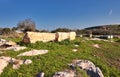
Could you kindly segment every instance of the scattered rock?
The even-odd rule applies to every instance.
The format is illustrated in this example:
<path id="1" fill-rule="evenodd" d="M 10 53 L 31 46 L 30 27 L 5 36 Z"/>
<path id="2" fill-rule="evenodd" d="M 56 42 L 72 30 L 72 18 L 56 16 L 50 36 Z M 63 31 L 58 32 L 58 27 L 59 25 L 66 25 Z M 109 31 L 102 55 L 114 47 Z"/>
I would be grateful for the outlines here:
<path id="1" fill-rule="evenodd" d="M 73 71 L 76 71 L 76 66 L 73 64 L 68 64 Z"/>
<path id="2" fill-rule="evenodd" d="M 93 40 L 102 41 L 111 42 L 109 40 L 97 38 L 91 38 L 88 40 Z"/>
<path id="3" fill-rule="evenodd" d="M 20 46 L 18 44 L 17 46 L 15 42 L 11 41 L 7 41 L 3 39 L 0 39 L 0 46 L 1 50 L 12 50 L 17 51 L 25 49 L 27 47 Z"/>
<path id="4" fill-rule="evenodd" d="M 85 40 L 80 41 L 83 42 L 85 42 Z"/>
<path id="5" fill-rule="evenodd" d="M 0 42 L 5 42 L 7 40 L 3 39 L 0 39 Z"/>
<path id="6" fill-rule="evenodd" d="M 100 47 L 98 44 L 94 44 L 93 47 L 97 48 L 101 48 Z"/>
<path id="7" fill-rule="evenodd" d="M 0 75 L 2 73 L 4 68 L 9 64 L 11 58 L 10 57 L 6 57 L 2 56 L 0 58 Z"/>
<path id="8" fill-rule="evenodd" d="M 8 65 L 8 62 L 4 61 L 6 60 L 0 59 L 0 75 L 2 73 L 4 68 Z"/>
<path id="9" fill-rule="evenodd" d="M 77 45 L 73 45 L 76 47 L 80 46 L 76 44 Z"/>
<path id="10" fill-rule="evenodd" d="M 37 55 L 44 54 L 48 53 L 48 50 L 30 50 L 32 51 L 25 52 L 18 55 L 19 56 L 32 56 Z"/>
<path id="11" fill-rule="evenodd" d="M 104 77 L 101 70 L 100 71 L 99 67 L 97 67 L 91 62 L 87 60 L 76 60 L 74 61 L 77 66 L 84 70 L 86 70 L 87 74 L 91 77 Z"/>
<path id="12" fill-rule="evenodd" d="M 29 64 L 33 62 L 31 60 L 27 60 L 23 61 L 25 60 L 20 60 L 9 57 L 1 56 L 0 59 L 0 75 L 2 73 L 4 69 L 9 63 L 13 64 L 13 69 L 17 69 L 20 68 L 20 65 L 25 64 L 27 64 L 25 65 Z"/>
<path id="13" fill-rule="evenodd" d="M 54 77 L 75 77 L 75 72 L 71 70 L 66 70 L 68 71 L 57 72 L 52 76 Z"/>
<path id="14" fill-rule="evenodd" d="M 104 39 L 96 38 L 91 38 L 88 40 L 96 40 L 100 41 Z"/>
<path id="15" fill-rule="evenodd" d="M 77 52 L 78 50 L 77 49 L 73 49 L 72 51 Z"/>
<path id="16" fill-rule="evenodd" d="M 26 47 L 17 45 L 16 46 L 12 46 L 5 49 L 8 50 L 12 50 L 17 51 L 26 49 Z"/>
<path id="17" fill-rule="evenodd" d="M 16 45 L 16 43 L 12 41 L 7 41 L 3 39 L 0 39 L 0 46 L 4 45 L 8 45 L 12 46 Z"/>
<path id="18" fill-rule="evenodd" d="M 39 73 L 35 76 L 38 77 L 44 77 L 45 72 L 44 74 L 44 72 L 40 73 Z"/>
<path id="19" fill-rule="evenodd" d="M 28 59 L 26 59 L 26 61 L 25 59 L 23 63 L 27 65 L 32 63 L 32 61 Z"/>
<path id="20" fill-rule="evenodd" d="M 7 41 L 3 39 L 0 39 L 0 50 L 6 50 L 6 48 L 11 47 L 16 45 L 16 43 L 12 41 Z"/>
<path id="21" fill-rule="evenodd" d="M 13 69 L 17 69 L 21 67 L 19 66 L 22 65 L 24 61 L 22 60 L 16 60 L 14 61 L 13 62 Z"/>
<path id="22" fill-rule="evenodd" d="M 17 60 L 13 61 L 13 69 L 17 69 L 21 67 L 19 66 L 23 64 L 27 65 L 32 63 L 32 61 L 28 59 L 24 60 Z"/>
<path id="23" fill-rule="evenodd" d="M 6 43 L 6 45 L 15 46 L 17 44 L 15 42 L 11 41 L 6 41 L 5 45 Z"/>
<path id="24" fill-rule="evenodd" d="M 5 45 L 6 40 L 2 39 L 0 39 L 0 45 L 1 47 L 4 43 Z"/>

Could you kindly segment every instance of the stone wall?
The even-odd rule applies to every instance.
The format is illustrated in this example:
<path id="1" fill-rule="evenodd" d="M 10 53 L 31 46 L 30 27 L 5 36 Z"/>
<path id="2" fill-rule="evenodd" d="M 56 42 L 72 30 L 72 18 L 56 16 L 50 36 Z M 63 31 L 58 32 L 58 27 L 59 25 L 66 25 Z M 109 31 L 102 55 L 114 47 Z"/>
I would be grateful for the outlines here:
<path id="1" fill-rule="evenodd" d="M 66 39 L 73 40 L 75 39 L 76 35 L 76 33 L 74 32 L 63 32 L 51 33 L 47 33 L 33 32 L 27 32 L 24 37 L 23 36 L 22 42 L 27 43 L 34 43 L 38 41 L 46 42 L 53 41 L 61 41 Z"/>
<path id="2" fill-rule="evenodd" d="M 49 42 L 50 41 L 54 41 L 55 37 L 55 33 L 46 33 L 32 32 L 27 32 L 23 38 L 22 42 L 26 43 L 30 43 L 28 42 L 33 43 L 34 43 L 38 41 Z"/>
<path id="3" fill-rule="evenodd" d="M 75 39 L 76 35 L 76 33 L 74 32 L 57 32 L 56 34 L 58 35 L 58 39 L 57 37 L 58 41 L 62 41 L 66 39 L 73 40 Z"/>

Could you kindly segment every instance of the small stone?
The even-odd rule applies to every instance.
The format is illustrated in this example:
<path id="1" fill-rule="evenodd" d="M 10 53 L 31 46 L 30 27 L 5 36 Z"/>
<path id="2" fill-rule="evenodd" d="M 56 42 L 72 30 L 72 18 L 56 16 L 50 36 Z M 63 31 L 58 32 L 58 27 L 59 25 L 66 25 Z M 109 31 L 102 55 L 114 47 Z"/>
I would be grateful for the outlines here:
<path id="1" fill-rule="evenodd" d="M 45 73 L 43 72 L 41 73 L 39 73 L 35 76 L 38 77 L 44 77 Z"/>
<path id="2" fill-rule="evenodd" d="M 80 46 L 76 44 L 77 45 L 73 45 L 76 47 Z"/>
<path id="3" fill-rule="evenodd" d="M 73 49 L 72 51 L 77 52 L 78 50 L 77 49 Z"/>
<path id="4" fill-rule="evenodd" d="M 76 69 L 76 66 L 73 64 L 68 64 L 73 71 L 77 70 Z"/>
<path id="5" fill-rule="evenodd" d="M 94 44 L 93 47 L 97 48 L 101 48 L 100 47 L 98 44 Z"/>
<path id="6" fill-rule="evenodd" d="M 23 62 L 23 63 L 27 65 L 32 63 L 32 61 L 28 59 Z"/>

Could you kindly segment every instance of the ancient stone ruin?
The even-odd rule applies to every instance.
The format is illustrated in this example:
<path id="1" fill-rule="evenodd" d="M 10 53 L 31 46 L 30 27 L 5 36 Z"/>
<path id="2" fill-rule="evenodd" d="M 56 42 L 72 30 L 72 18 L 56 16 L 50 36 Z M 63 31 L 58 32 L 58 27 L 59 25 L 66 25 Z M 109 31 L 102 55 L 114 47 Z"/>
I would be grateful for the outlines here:
<path id="1" fill-rule="evenodd" d="M 38 41 L 46 42 L 53 41 L 61 41 L 66 39 L 73 40 L 75 39 L 76 35 L 76 33 L 74 32 L 63 32 L 51 33 L 47 33 L 33 32 L 27 32 L 24 37 L 23 36 L 22 42 L 27 43 L 34 43 Z"/>

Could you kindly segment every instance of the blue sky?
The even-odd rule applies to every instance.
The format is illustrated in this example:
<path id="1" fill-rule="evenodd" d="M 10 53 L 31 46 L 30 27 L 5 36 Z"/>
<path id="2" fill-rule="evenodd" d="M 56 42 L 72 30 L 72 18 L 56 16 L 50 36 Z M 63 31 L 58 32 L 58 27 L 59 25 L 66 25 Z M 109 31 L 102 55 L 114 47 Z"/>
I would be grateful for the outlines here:
<path id="1" fill-rule="evenodd" d="M 10 27 L 17 26 L 17 24 L 18 22 L 27 18 L 31 18 L 34 22 L 35 21 L 37 29 L 42 29 L 51 30 L 55 29 L 59 27 L 64 27 L 68 28 L 79 29 L 92 26 L 108 24 L 119 24 L 120 22 L 120 0 L 0 0 L 0 27 Z"/>

